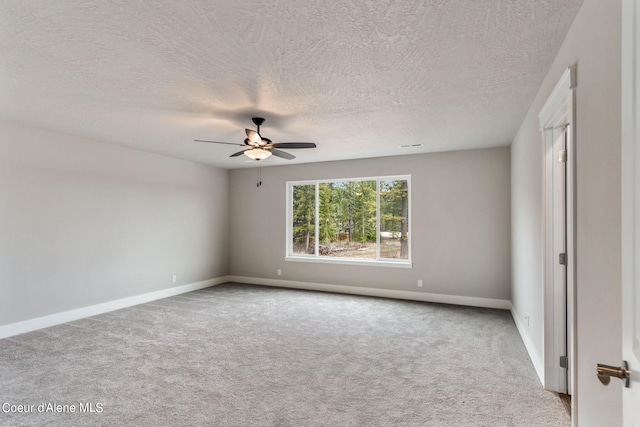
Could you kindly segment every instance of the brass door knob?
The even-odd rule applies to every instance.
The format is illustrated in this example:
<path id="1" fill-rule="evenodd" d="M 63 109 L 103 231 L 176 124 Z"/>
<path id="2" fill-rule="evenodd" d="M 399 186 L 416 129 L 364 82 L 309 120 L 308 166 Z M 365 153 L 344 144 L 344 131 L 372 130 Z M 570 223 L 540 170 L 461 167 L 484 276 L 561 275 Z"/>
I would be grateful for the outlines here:
<path id="1" fill-rule="evenodd" d="M 626 388 L 630 387 L 630 375 L 631 373 L 628 368 L 628 363 L 624 360 L 621 367 L 616 367 L 608 365 L 600 364 L 597 365 L 597 376 L 601 383 L 606 386 L 609 384 L 611 376 L 622 379 Z"/>

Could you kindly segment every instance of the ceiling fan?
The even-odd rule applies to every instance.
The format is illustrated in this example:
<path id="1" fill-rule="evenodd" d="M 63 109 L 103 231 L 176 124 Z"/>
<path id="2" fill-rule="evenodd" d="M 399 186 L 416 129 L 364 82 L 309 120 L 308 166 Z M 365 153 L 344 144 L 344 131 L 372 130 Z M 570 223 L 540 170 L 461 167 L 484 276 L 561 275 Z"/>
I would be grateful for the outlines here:
<path id="1" fill-rule="evenodd" d="M 243 150 L 233 154 L 229 157 L 236 157 L 243 154 L 252 159 L 258 161 L 266 159 L 272 155 L 289 160 L 293 160 L 295 156 L 279 149 L 280 148 L 292 149 L 315 148 L 317 144 L 308 142 L 293 142 L 273 143 L 270 139 L 262 137 L 260 133 L 260 126 L 264 123 L 265 118 L 255 117 L 251 119 L 257 127 L 257 130 L 245 129 L 247 137 L 244 141 L 244 144 L 202 140 L 194 140 L 200 142 L 234 145 L 244 147 Z"/>

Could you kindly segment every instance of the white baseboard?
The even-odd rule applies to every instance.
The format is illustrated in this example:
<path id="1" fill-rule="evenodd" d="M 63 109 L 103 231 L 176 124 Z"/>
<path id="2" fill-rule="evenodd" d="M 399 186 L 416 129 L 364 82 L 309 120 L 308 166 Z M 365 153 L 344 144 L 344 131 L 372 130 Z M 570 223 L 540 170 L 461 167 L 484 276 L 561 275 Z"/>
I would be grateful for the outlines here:
<path id="1" fill-rule="evenodd" d="M 239 276 L 228 276 L 228 280 L 233 282 L 278 287 L 330 292 L 400 299 L 450 304 L 479 307 L 510 310 L 511 306 L 511 302 L 507 300 L 460 296 L 406 291 L 372 288 L 337 285 L 329 284 L 306 282 Z"/>
<path id="2" fill-rule="evenodd" d="M 531 339 L 527 331 L 526 327 L 523 323 L 520 316 L 513 306 L 511 306 L 510 310 L 516 326 L 531 360 L 539 379 L 542 386 L 544 386 L 544 366 L 541 359 L 537 354 L 534 347 Z"/>
<path id="3" fill-rule="evenodd" d="M 472 297 L 405 291 L 328 284 L 239 276 L 224 276 L 217 278 L 175 287 L 80 308 L 11 324 L 0 326 L 0 339 L 108 312 L 209 287 L 228 282 L 232 282 L 279 287 L 379 297 L 420 301 L 499 309 L 512 309 L 510 301 L 506 300 Z M 534 365 L 539 375 L 538 366 L 534 360 Z M 526 345 L 526 340 L 521 332 Z"/>
<path id="4" fill-rule="evenodd" d="M 193 291 L 228 282 L 230 280 L 227 275 L 222 277 L 211 279 L 161 290 L 93 305 L 36 318 L 6 325 L 0 327 L 0 339 L 76 320 L 136 305 Z"/>

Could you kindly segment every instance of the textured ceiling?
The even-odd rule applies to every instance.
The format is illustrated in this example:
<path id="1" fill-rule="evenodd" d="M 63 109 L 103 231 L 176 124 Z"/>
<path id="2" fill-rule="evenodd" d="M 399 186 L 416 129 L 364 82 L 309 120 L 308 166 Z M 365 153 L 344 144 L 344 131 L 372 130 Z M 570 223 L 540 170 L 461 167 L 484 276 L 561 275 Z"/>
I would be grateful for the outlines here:
<path id="1" fill-rule="evenodd" d="M 227 158 L 239 147 L 198 143 L 194 139 L 242 142 L 245 127 L 253 128 L 250 118 L 257 115 L 267 119 L 261 133 L 275 142 L 316 141 L 318 149 L 290 151 L 299 157 L 293 163 L 394 155 L 508 145 L 530 105 L 579 8 L 582 0 L 401 0 L 143 1 L 0 0 L 0 115 L 2 119 L 227 168 L 252 166 L 243 157 Z M 272 157 L 264 165 L 286 164 L 290 161 Z M 399 145 L 424 144 L 421 148 L 399 149 Z"/>

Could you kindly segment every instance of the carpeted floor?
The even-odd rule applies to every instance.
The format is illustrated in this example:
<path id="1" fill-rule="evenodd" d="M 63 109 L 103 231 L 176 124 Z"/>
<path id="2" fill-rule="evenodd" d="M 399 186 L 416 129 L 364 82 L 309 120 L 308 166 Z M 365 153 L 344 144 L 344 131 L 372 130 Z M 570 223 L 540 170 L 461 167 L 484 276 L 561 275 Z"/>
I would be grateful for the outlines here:
<path id="1" fill-rule="evenodd" d="M 557 395 L 542 390 L 509 312 L 504 311 L 233 284 L 226 284 L 0 340 L 0 426 L 98 425 L 121 426 L 570 426 L 570 419 Z M 31 413 L 18 413 L 19 404 Z"/>

